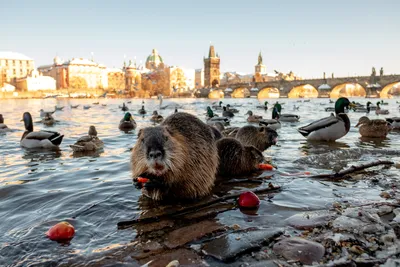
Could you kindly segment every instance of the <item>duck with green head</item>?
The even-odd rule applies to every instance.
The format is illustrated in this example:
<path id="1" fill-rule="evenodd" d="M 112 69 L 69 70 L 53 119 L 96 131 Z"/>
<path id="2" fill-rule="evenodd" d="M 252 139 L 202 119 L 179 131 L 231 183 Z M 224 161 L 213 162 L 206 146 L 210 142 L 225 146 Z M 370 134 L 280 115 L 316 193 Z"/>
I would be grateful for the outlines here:
<path id="1" fill-rule="evenodd" d="M 378 101 L 376 105 L 377 105 L 375 112 L 377 115 L 382 114 L 389 114 L 389 111 L 388 110 L 384 110 L 380 108 L 381 102 Z"/>
<path id="2" fill-rule="evenodd" d="M 268 104 L 269 104 L 267 100 L 266 102 L 265 100 L 264 105 L 257 106 L 257 108 L 261 109 L 268 110 Z"/>
<path id="3" fill-rule="evenodd" d="M 64 136 L 57 132 L 49 131 L 39 131 L 33 132 L 33 122 L 31 114 L 28 112 L 23 113 L 23 119 L 26 130 L 22 136 L 20 143 L 22 147 L 29 148 L 42 148 L 51 149 L 58 148 L 62 141 Z"/>
<path id="4" fill-rule="evenodd" d="M 133 130 L 135 129 L 137 125 L 132 115 L 128 112 L 126 112 L 122 120 L 120 121 L 119 128 L 120 130 L 125 131 Z"/>
<path id="5" fill-rule="evenodd" d="M 222 106 L 223 102 L 221 101 L 219 101 L 218 105 L 213 105 L 212 108 L 216 110 L 221 110 L 224 108 Z"/>
<path id="6" fill-rule="evenodd" d="M 12 130 L 8 128 L 6 124 L 4 124 L 4 119 L 1 113 L 0 115 L 0 133 L 11 131 Z"/>
<path id="7" fill-rule="evenodd" d="M 343 137 L 349 132 L 350 128 L 350 121 L 348 117 L 345 113 L 345 108 L 351 107 L 355 106 L 345 97 L 340 97 L 335 103 L 335 111 L 336 115 L 320 119 L 305 126 L 299 128 L 298 131 L 305 137 L 309 140 L 318 141 L 334 141 Z"/>

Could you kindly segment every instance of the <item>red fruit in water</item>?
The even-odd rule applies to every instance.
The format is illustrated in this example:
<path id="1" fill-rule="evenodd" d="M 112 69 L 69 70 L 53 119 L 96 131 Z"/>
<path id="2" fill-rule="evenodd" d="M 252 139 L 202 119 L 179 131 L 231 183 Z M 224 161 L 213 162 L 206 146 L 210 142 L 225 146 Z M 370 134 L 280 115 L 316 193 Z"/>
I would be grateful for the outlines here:
<path id="1" fill-rule="evenodd" d="M 259 169 L 264 170 L 273 170 L 274 167 L 273 166 L 269 164 L 265 164 L 261 163 L 260 165 L 259 163 Z"/>
<path id="2" fill-rule="evenodd" d="M 75 230 L 73 226 L 70 223 L 66 222 L 61 222 L 59 223 L 58 223 L 49 229 L 46 233 L 47 236 L 52 240 L 58 241 L 62 240 L 66 240 L 70 239 L 74 236 Z"/>
<path id="3" fill-rule="evenodd" d="M 259 206 L 260 202 L 260 201 L 257 195 L 250 191 L 249 191 L 241 194 L 239 197 L 238 203 L 240 207 L 245 208 L 255 208 Z"/>

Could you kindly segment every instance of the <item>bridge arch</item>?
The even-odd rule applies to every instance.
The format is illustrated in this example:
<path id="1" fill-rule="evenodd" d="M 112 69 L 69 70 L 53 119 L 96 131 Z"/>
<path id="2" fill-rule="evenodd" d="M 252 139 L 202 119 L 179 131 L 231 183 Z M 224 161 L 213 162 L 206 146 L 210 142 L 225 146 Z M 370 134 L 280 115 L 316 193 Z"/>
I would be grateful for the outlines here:
<path id="1" fill-rule="evenodd" d="M 389 84 L 382 88 L 381 92 L 380 93 L 380 98 L 391 98 L 392 93 L 391 95 L 390 91 L 394 88 L 396 88 L 399 93 L 400 91 L 400 81 L 398 81 Z"/>
<path id="2" fill-rule="evenodd" d="M 235 89 L 231 95 L 232 98 L 243 98 L 248 97 L 250 96 L 250 92 L 248 88 L 242 87 L 238 87 L 240 88 Z"/>
<path id="3" fill-rule="evenodd" d="M 217 99 L 224 98 L 224 94 L 223 90 L 213 90 L 209 92 L 208 97 L 210 99 Z"/>
<path id="4" fill-rule="evenodd" d="M 288 98 L 317 98 L 318 96 L 318 91 L 315 87 L 310 84 L 304 84 L 306 85 L 301 85 L 293 87 L 289 93 L 288 96 Z"/>
<path id="5" fill-rule="evenodd" d="M 358 83 L 356 83 L 346 82 L 335 86 L 332 90 L 330 94 L 330 98 L 349 97 L 365 97 L 367 93 L 366 92 L 365 88 Z"/>
<path id="6" fill-rule="evenodd" d="M 274 87 L 266 87 L 262 89 L 261 89 L 258 94 L 257 96 L 259 99 L 270 98 L 279 98 L 280 96 L 280 94 L 278 89 Z"/>

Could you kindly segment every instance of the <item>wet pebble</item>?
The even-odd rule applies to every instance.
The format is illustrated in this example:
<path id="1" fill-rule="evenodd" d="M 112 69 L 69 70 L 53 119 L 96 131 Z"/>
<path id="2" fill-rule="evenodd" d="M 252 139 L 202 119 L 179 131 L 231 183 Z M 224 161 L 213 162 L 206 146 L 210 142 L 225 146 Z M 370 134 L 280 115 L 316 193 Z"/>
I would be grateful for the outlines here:
<path id="1" fill-rule="evenodd" d="M 166 240 L 164 244 L 170 249 L 178 247 L 183 245 L 189 242 L 200 238 L 206 235 L 214 232 L 220 230 L 224 229 L 224 226 L 216 222 L 211 220 L 206 220 L 208 221 L 203 221 L 195 224 L 183 227 L 175 230 L 171 232 L 167 235 Z"/>
<path id="2" fill-rule="evenodd" d="M 288 260 L 299 261 L 304 264 L 311 264 L 314 262 L 318 262 L 323 256 L 325 252 L 325 248 L 319 243 L 296 237 L 290 237 L 292 238 L 287 238 L 280 241 L 274 245 L 273 250 L 275 253 L 283 257 Z"/>
<path id="3" fill-rule="evenodd" d="M 336 217 L 336 215 L 330 212 L 326 211 L 319 211 L 317 212 L 308 212 L 296 214 L 290 217 L 285 220 L 289 225 L 297 229 L 304 230 L 322 226 L 326 225 L 328 222 Z"/>
<path id="4" fill-rule="evenodd" d="M 260 247 L 264 244 L 270 241 L 274 238 L 282 234 L 281 229 L 264 229 L 252 231 L 232 233 L 219 237 L 204 245 L 203 250 L 204 253 L 222 261 L 228 261 L 242 254 L 252 250 Z"/>

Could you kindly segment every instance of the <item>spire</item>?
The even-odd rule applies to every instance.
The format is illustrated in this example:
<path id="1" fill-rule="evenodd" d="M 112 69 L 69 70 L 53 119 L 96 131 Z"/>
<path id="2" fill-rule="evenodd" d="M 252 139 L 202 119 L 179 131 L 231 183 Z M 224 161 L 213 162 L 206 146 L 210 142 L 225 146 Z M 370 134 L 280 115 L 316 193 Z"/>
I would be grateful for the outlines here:
<path id="1" fill-rule="evenodd" d="M 259 52 L 258 61 L 258 65 L 262 65 L 263 63 L 263 61 L 261 51 Z"/>
<path id="2" fill-rule="evenodd" d="M 215 50 L 213 45 L 210 45 L 209 52 L 209 58 L 214 58 L 215 56 Z"/>

